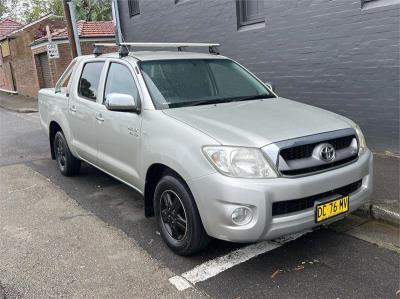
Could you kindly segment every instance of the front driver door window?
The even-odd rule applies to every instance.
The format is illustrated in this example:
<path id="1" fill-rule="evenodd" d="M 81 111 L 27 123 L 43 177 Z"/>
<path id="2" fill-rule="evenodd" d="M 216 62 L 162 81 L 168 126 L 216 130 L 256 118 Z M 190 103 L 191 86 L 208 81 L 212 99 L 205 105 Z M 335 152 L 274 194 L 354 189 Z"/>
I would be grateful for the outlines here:
<path id="1" fill-rule="evenodd" d="M 141 118 L 140 114 L 132 112 L 120 112 L 107 110 L 104 104 L 107 95 L 111 93 L 128 94 L 134 97 L 137 104 L 140 100 L 139 91 L 133 74 L 127 65 L 115 62 L 110 62 L 105 84 L 103 103 L 101 112 L 105 121 L 98 125 L 101 126 L 101 134 L 102 138 L 99 138 L 98 148 L 99 156 L 99 162 L 102 168 L 107 171 L 135 187 L 139 187 L 138 163 L 140 154 L 139 150 L 141 130 Z"/>
<path id="2" fill-rule="evenodd" d="M 116 93 L 132 95 L 138 101 L 139 95 L 138 90 L 134 79 L 130 71 L 126 66 L 119 63 L 111 63 L 107 76 L 107 80 L 106 82 L 103 102 L 104 102 L 108 94 L 112 93 Z"/>

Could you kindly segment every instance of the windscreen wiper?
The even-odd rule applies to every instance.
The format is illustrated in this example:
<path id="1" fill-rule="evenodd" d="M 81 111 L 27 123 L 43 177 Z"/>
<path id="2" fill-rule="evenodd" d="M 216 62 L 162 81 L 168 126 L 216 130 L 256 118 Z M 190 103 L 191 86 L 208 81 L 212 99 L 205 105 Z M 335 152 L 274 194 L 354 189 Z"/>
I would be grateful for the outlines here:
<path id="1" fill-rule="evenodd" d="M 194 101 L 179 103 L 173 103 L 169 104 L 169 107 L 172 108 L 183 107 L 196 106 L 205 105 L 222 103 L 229 102 L 232 100 L 230 99 L 210 99 L 208 100 L 202 100 Z"/>
<path id="2" fill-rule="evenodd" d="M 243 101 L 260 99 L 271 98 L 275 98 L 275 96 L 271 94 L 263 94 L 261 95 L 256 95 L 241 97 L 227 98 L 215 99 L 205 100 L 201 101 L 191 102 L 191 106 L 203 105 L 212 104 L 224 103 L 231 102 Z"/>
<path id="3" fill-rule="evenodd" d="M 269 98 L 275 98 L 275 96 L 271 94 L 263 94 L 259 95 L 255 95 L 243 97 L 234 98 L 231 100 L 235 102 L 242 101 L 253 100 Z"/>
<path id="4" fill-rule="evenodd" d="M 169 108 L 187 107 L 194 106 L 206 105 L 233 102 L 252 100 L 270 98 L 274 98 L 276 97 L 271 94 L 265 94 L 261 95 L 255 95 L 243 97 L 225 98 L 221 98 L 205 100 L 192 101 L 188 102 L 176 103 L 169 103 Z"/>

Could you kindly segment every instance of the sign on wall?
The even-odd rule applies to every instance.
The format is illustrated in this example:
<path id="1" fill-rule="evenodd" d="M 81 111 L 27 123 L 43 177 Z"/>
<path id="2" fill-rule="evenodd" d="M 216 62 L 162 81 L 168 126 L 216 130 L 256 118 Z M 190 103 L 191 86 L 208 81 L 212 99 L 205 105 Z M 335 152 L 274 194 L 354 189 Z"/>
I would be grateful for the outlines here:
<path id="1" fill-rule="evenodd" d="M 48 57 L 49 59 L 54 58 L 59 58 L 59 56 L 58 45 L 53 43 L 49 43 L 48 45 L 47 43 L 47 51 Z"/>

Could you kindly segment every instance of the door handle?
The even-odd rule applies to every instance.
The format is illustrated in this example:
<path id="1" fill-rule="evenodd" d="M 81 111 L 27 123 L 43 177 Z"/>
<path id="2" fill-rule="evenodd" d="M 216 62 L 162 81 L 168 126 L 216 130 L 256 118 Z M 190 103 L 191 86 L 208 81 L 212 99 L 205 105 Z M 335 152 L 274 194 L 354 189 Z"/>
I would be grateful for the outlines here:
<path id="1" fill-rule="evenodd" d="M 76 105 L 72 105 L 70 108 L 71 113 L 72 112 L 76 112 L 77 110 L 75 106 Z"/>
<path id="2" fill-rule="evenodd" d="M 103 118 L 101 113 L 100 113 L 96 115 L 96 119 L 101 122 L 105 121 L 104 120 L 104 118 Z"/>

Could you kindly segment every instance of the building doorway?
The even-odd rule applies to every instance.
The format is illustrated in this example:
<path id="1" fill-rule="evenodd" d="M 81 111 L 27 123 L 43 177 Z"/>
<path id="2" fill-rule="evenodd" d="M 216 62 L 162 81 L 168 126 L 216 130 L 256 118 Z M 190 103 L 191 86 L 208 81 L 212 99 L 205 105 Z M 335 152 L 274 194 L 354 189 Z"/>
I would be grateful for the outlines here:
<path id="1" fill-rule="evenodd" d="M 39 80 L 40 88 L 48 88 L 53 87 L 52 85 L 51 74 L 49 65 L 49 61 L 47 56 L 47 52 L 39 54 L 38 55 L 38 60 L 40 69 L 39 76 Z"/>

